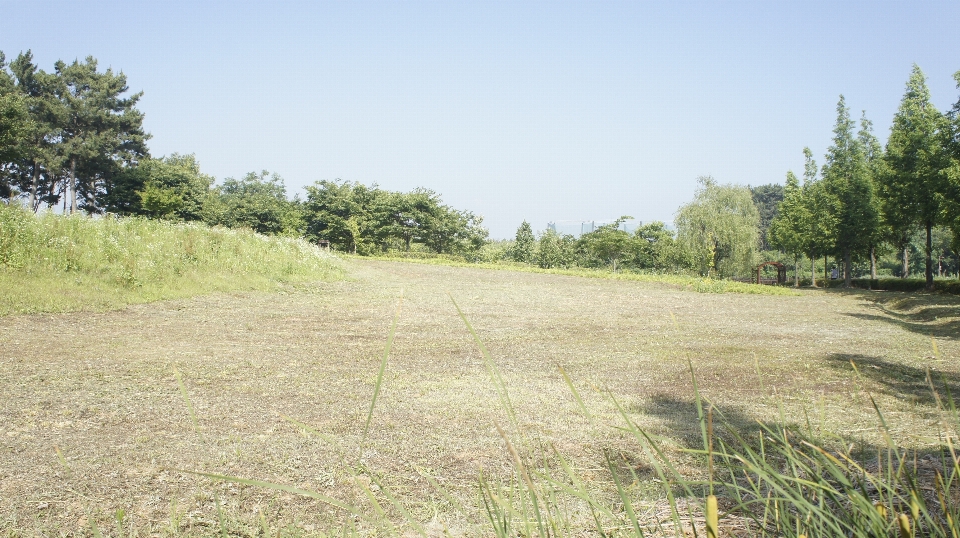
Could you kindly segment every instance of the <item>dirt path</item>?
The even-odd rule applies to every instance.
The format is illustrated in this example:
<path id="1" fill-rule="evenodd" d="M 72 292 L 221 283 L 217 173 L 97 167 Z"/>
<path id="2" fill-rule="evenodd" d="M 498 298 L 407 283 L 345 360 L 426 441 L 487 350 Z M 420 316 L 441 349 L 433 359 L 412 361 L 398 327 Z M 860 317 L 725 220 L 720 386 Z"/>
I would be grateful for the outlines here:
<path id="1" fill-rule="evenodd" d="M 187 469 L 277 481 L 360 502 L 361 492 L 345 469 L 365 465 L 383 475 L 418 515 L 447 511 L 416 470 L 436 475 L 455 494 L 472 499 L 478 467 L 495 474 L 510 467 L 493 422 L 508 423 L 476 346 L 448 296 L 455 298 L 499 365 L 524 431 L 554 445 L 588 473 L 598 468 L 603 448 L 629 448 L 611 428 L 619 419 L 604 390 L 615 396 L 644 427 L 682 441 L 698 430 L 690 420 L 691 391 L 687 361 L 692 361 L 705 392 L 736 420 L 771 419 L 780 400 L 798 421 L 804 407 L 812 409 L 825 429 L 869 440 L 875 422 L 862 394 L 872 390 L 907 443 L 922 445 L 934 442 L 924 430 L 932 412 L 921 377 L 928 366 L 944 374 L 947 383 L 960 385 L 958 303 L 953 297 L 929 296 L 916 300 L 894 294 L 809 292 L 800 297 L 695 294 L 653 284 L 364 260 L 347 262 L 353 279 L 277 294 L 225 294 L 131 307 L 117 312 L 3 317 L 0 326 L 0 527 L 35 533 L 81 532 L 93 517 L 103 524 L 123 509 L 125 524 L 149 533 L 212 532 L 219 498 L 238 533 L 252 532 L 259 512 L 274 526 L 310 530 L 327 524 L 334 511 L 320 504 L 253 487 L 226 485 L 175 470 Z M 384 383 L 362 455 L 358 448 L 383 348 L 401 289 L 402 311 Z M 563 365 L 599 422 L 595 427 L 585 421 L 556 365 Z M 330 437 L 329 443 L 305 434 L 282 417 L 307 423 Z M 181 374 L 200 427 L 196 432 L 174 372 Z M 862 367 L 859 381 L 851 374 L 850 358 Z M 941 356 L 932 353 L 931 334 L 936 337 Z"/>

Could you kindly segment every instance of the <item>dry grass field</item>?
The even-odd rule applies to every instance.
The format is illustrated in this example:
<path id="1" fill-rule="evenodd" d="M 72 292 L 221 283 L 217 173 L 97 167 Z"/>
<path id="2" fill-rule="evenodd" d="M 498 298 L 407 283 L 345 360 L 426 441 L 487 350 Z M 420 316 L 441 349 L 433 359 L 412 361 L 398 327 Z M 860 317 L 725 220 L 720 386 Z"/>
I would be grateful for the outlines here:
<path id="1" fill-rule="evenodd" d="M 788 422 L 805 423 L 826 442 L 881 444 L 870 396 L 876 399 L 901 447 L 921 448 L 937 445 L 937 415 L 924 379 L 927 367 L 960 395 L 960 300 L 955 296 L 807 290 L 797 297 L 696 293 L 661 284 L 354 259 L 346 262 L 349 280 L 295 287 L 280 293 L 221 294 L 135 306 L 109 312 L 5 316 L 0 322 L 0 528 L 12 536 L 91 535 L 94 521 L 103 535 L 263 535 L 264 524 L 272 535 L 308 536 L 338 533 L 352 516 L 318 501 L 250 485 L 226 483 L 181 471 L 197 471 L 270 481 L 313 490 L 373 512 L 368 490 L 403 532 L 412 532 L 376 482 L 381 481 L 430 534 L 486 535 L 477 478 L 506 479 L 513 470 L 498 423 L 530 459 L 555 447 L 598 492 L 611 489 L 603 454 L 617 454 L 643 472 L 644 463 L 632 441 L 616 429 L 624 422 L 613 402 L 614 397 L 640 426 L 663 438 L 666 447 L 697 443 L 699 436 L 688 362 L 693 364 L 703 394 L 723 411 L 729 422 L 747 429 L 784 414 Z M 511 427 L 477 346 L 450 299 L 457 301 L 502 372 L 520 432 Z M 402 290 L 401 315 L 366 442 L 360 443 L 385 344 Z M 652 481 L 631 489 L 651 518 L 663 506 Z M 565 369 L 591 414 L 585 416 L 557 367 Z M 301 429 L 285 416 L 315 428 L 323 438 Z"/>

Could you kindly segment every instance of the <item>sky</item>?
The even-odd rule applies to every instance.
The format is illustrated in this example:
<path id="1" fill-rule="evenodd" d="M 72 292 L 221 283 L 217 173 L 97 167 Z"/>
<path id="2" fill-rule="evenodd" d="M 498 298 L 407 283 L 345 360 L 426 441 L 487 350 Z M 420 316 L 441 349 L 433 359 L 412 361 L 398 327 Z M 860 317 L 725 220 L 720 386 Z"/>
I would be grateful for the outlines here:
<path id="1" fill-rule="evenodd" d="M 857 119 L 864 110 L 884 143 L 914 62 L 924 69 L 935 105 L 946 111 L 960 98 L 953 76 L 960 68 L 960 2 L 808 1 L 615 2 L 423 1 L 350 2 L 103 1 L 65 2 L 0 0 L 0 49 L 10 59 L 29 48 L 41 69 L 52 71 L 54 62 L 95 57 L 101 67 L 125 72 L 131 92 L 144 92 L 137 108 L 144 112 L 151 155 L 195 154 L 203 171 L 221 180 L 264 169 L 280 174 L 292 196 L 318 180 L 341 179 L 405 192 L 421 186 L 439 192 L 446 204 L 481 215 L 493 239 L 510 238 L 524 219 L 541 231 L 552 221 L 609 220 L 626 214 L 642 221 L 672 222 L 677 208 L 693 199 L 699 176 L 710 175 L 720 182 L 748 185 L 782 183 L 788 170 L 803 173 L 803 147 L 809 146 L 820 163 L 831 139 L 841 93 Z"/>

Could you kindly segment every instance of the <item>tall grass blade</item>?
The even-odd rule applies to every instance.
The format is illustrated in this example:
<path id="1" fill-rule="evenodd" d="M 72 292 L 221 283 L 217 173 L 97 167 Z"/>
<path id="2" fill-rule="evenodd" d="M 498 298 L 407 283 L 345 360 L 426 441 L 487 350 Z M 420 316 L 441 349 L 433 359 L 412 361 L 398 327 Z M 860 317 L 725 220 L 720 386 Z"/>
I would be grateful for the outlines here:
<path id="1" fill-rule="evenodd" d="M 643 538 L 644 534 L 640 527 L 639 522 L 633 508 L 632 502 L 624 490 L 616 469 L 609 457 L 608 453 L 604 454 L 607 465 L 615 484 L 620 499 L 626 512 L 636 536 Z"/>
<path id="2" fill-rule="evenodd" d="M 193 426 L 195 432 L 199 434 L 200 430 L 199 423 L 191 401 L 188 394 L 180 372 L 175 366 L 174 369 L 174 373 L 178 384 L 182 399 L 183 399 L 188 410 Z"/>
<path id="3" fill-rule="evenodd" d="M 491 356 L 480 338 L 452 296 L 448 294 L 460 317 L 465 324 L 478 346 L 484 359 L 488 372 L 491 377 L 498 395 L 501 404 L 515 429 L 519 432 L 518 422 L 503 378 Z"/>
<path id="4" fill-rule="evenodd" d="M 585 405 L 581 397 L 564 368 L 559 364 L 556 365 L 561 374 L 565 382 L 571 391 L 575 399 L 585 416 L 592 425 L 594 422 L 593 417 Z"/>
<path id="5" fill-rule="evenodd" d="M 403 290 L 401 289 L 400 296 L 397 301 L 396 311 L 393 319 L 387 341 L 385 345 L 372 399 L 364 427 L 363 434 L 361 438 L 360 447 L 361 452 L 367 436 L 377 398 L 380 392 L 390 351 L 393 343 L 397 324 L 400 316 L 403 296 Z"/>
<path id="6" fill-rule="evenodd" d="M 331 437 L 318 431 L 317 429 L 311 426 L 285 415 L 280 414 L 280 417 L 301 429 L 313 434 L 327 443 L 334 444 L 335 440 Z"/>

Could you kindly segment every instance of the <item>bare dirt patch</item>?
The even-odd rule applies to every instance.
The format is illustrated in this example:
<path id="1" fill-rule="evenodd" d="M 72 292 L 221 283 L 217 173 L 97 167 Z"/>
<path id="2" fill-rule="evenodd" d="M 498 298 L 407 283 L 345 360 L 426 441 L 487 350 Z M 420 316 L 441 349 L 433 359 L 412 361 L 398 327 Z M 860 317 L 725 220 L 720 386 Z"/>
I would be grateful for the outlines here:
<path id="1" fill-rule="evenodd" d="M 508 424 L 478 350 L 447 294 L 458 302 L 497 362 L 526 436 L 557 447 L 590 480 L 610 482 L 602 464 L 605 449 L 630 454 L 635 448 L 612 427 L 623 423 L 609 397 L 614 396 L 639 424 L 678 443 L 695 442 L 699 434 L 687 361 L 692 362 L 703 392 L 737 423 L 774 420 L 781 402 L 790 420 L 805 421 L 842 439 L 871 444 L 879 440 L 867 393 L 874 395 L 904 446 L 920 448 L 937 443 L 930 425 L 937 419 L 922 378 L 929 367 L 949 386 L 960 385 L 960 303 L 953 296 L 809 291 L 798 297 L 698 294 L 656 284 L 355 259 L 346 263 L 354 279 L 276 293 L 223 294 L 136 306 L 112 312 L 0 317 L 0 526 L 17 534 L 88 534 L 92 520 L 104 529 L 175 535 L 220 533 L 218 506 L 233 534 L 255 535 L 262 519 L 281 533 L 309 535 L 343 521 L 343 514 L 321 503 L 255 487 L 226 484 L 178 471 L 184 469 L 272 481 L 312 489 L 348 502 L 366 503 L 354 474 L 368 472 L 384 480 L 418 518 L 458 533 L 478 534 L 422 477 L 428 473 L 467 506 L 476 506 L 478 471 L 495 477 L 510 474 L 510 461 L 494 423 Z M 395 340 L 368 439 L 360 451 L 360 440 L 383 348 L 401 289 L 404 298 Z M 563 365 L 597 422 L 586 421 L 556 366 Z M 196 432 L 174 373 L 180 371 L 200 426 Z M 282 417 L 303 421 L 329 437 L 327 442 L 300 430 Z M 859 363 L 862 374 L 856 377 L 848 361 Z"/>

